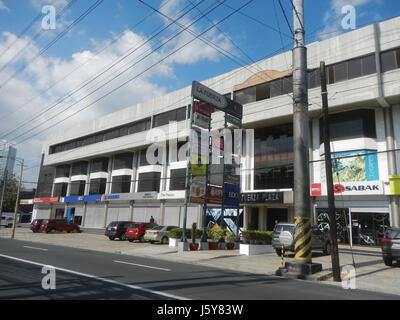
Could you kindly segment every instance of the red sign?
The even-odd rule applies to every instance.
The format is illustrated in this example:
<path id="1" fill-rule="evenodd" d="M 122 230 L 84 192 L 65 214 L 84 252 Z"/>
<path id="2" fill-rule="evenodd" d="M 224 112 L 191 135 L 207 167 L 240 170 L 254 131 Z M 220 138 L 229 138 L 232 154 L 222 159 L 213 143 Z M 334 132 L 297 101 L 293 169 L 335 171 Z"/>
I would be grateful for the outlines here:
<path id="1" fill-rule="evenodd" d="M 33 202 L 36 204 L 39 203 L 58 203 L 60 198 L 61 197 L 46 197 L 42 198 L 34 198 Z"/>
<path id="2" fill-rule="evenodd" d="M 311 184 L 311 195 L 314 196 L 321 196 L 321 184 L 319 183 L 315 184 Z"/>
<path id="3" fill-rule="evenodd" d="M 207 116 L 211 115 L 210 114 L 210 106 L 207 104 L 201 103 L 197 101 L 195 101 L 194 106 L 194 112 L 197 112 Z"/>
<path id="4" fill-rule="evenodd" d="M 212 149 L 215 150 L 220 151 L 224 151 L 224 141 L 221 137 L 213 136 L 211 137 L 212 143 Z"/>
<path id="5" fill-rule="evenodd" d="M 223 192 L 223 191 L 222 187 L 209 186 L 208 189 L 208 203 L 213 204 L 222 204 Z"/>

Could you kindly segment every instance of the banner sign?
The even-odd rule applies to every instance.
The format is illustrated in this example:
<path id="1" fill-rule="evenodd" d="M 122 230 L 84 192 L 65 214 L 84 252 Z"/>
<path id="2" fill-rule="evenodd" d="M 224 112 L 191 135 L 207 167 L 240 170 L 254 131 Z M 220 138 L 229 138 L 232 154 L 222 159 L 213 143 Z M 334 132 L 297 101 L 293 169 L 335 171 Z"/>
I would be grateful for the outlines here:
<path id="1" fill-rule="evenodd" d="M 222 205 L 223 191 L 222 187 L 210 186 L 208 188 L 208 197 L 207 199 L 209 204 L 217 204 Z"/>
<path id="2" fill-rule="evenodd" d="M 210 106 L 207 104 L 196 101 L 194 103 L 194 112 L 202 114 L 208 117 L 210 116 Z"/>
<path id="3" fill-rule="evenodd" d="M 113 201 L 111 200 L 119 201 L 140 200 L 148 200 L 146 199 L 152 200 L 157 199 L 157 192 L 138 192 L 134 193 L 114 194 L 103 195 L 102 197 L 102 201 Z"/>
<path id="4" fill-rule="evenodd" d="M 191 154 L 190 166 L 190 170 L 189 173 L 196 176 L 205 176 L 206 174 L 206 157 L 199 155 L 195 154 Z"/>
<path id="5" fill-rule="evenodd" d="M 190 186 L 190 197 L 189 202 L 192 203 L 199 204 L 203 204 L 205 203 L 206 183 L 206 177 L 204 176 L 192 176 L 192 178 Z"/>
<path id="6" fill-rule="evenodd" d="M 102 195 L 87 195 L 86 197 L 85 195 L 83 201 L 86 202 L 97 202 L 101 201 L 102 197 Z"/>
<path id="7" fill-rule="evenodd" d="M 34 204 L 43 203 L 58 203 L 60 199 L 60 197 L 45 197 L 41 198 L 34 198 L 33 201 Z"/>
<path id="8" fill-rule="evenodd" d="M 226 117 L 227 121 L 228 122 L 238 127 L 242 126 L 241 125 L 241 120 L 228 114 Z"/>
<path id="9" fill-rule="evenodd" d="M 20 205 L 30 205 L 34 203 L 34 200 L 32 199 L 21 199 L 20 201 Z"/>
<path id="10" fill-rule="evenodd" d="M 84 196 L 68 196 L 64 197 L 64 203 L 82 202 L 84 202 Z"/>
<path id="11" fill-rule="evenodd" d="M 224 204 L 228 206 L 236 207 L 239 206 L 239 197 L 240 189 L 239 185 L 235 184 L 225 183 L 224 186 L 225 186 L 224 191 Z"/>
<path id="12" fill-rule="evenodd" d="M 193 115 L 193 124 L 202 128 L 207 129 L 209 128 L 209 125 L 210 117 L 207 116 L 201 113 L 195 112 Z"/>
<path id="13" fill-rule="evenodd" d="M 192 81 L 192 96 L 197 99 L 207 103 L 219 109 L 224 110 L 228 104 L 226 99 L 224 96 L 209 88 L 196 81 Z"/>
<path id="14" fill-rule="evenodd" d="M 383 181 L 358 181 L 354 182 L 348 182 L 334 183 L 333 187 L 334 195 L 383 195 L 384 193 Z M 321 187 L 321 195 L 327 195 L 327 191 L 326 184 L 319 184 Z M 315 189 L 318 184 L 313 184 Z"/>
<path id="15" fill-rule="evenodd" d="M 255 192 L 253 193 L 241 193 L 241 203 L 283 203 L 283 192 Z"/>

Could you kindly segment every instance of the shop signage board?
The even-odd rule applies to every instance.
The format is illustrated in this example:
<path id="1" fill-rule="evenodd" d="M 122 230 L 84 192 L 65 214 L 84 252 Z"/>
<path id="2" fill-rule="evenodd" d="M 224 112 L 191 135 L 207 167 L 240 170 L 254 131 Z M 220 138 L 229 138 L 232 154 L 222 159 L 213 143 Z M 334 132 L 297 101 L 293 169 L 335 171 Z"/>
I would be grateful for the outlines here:
<path id="1" fill-rule="evenodd" d="M 333 188 L 335 196 L 342 195 L 384 195 L 384 186 L 383 181 L 357 181 L 355 182 L 348 182 L 334 183 Z M 315 189 L 318 185 L 322 185 L 320 186 L 321 191 L 320 195 L 327 196 L 327 189 L 326 184 L 313 184 Z"/>
<path id="2" fill-rule="evenodd" d="M 83 201 L 86 202 L 97 202 L 101 201 L 102 197 L 102 195 L 87 195 L 86 197 L 85 195 Z"/>
<path id="3" fill-rule="evenodd" d="M 197 126 L 208 130 L 209 126 L 210 117 L 205 115 L 201 113 L 195 112 L 193 115 L 193 124 Z"/>
<path id="4" fill-rule="evenodd" d="M 191 133 L 191 142 L 192 140 L 191 149 L 191 154 L 199 154 L 203 156 L 208 158 L 209 148 L 209 138 L 208 131 L 200 130 L 201 129 L 192 128 Z M 207 128 L 208 130 L 208 126 L 207 124 Z"/>
<path id="5" fill-rule="evenodd" d="M 44 197 L 40 198 L 34 198 L 33 201 L 34 204 L 45 203 L 58 203 L 60 199 L 60 197 Z"/>
<path id="6" fill-rule="evenodd" d="M 182 190 L 178 190 L 180 191 L 163 191 L 159 193 L 158 198 L 159 199 L 184 199 L 185 197 L 185 192 Z"/>
<path id="7" fill-rule="evenodd" d="M 33 200 L 34 199 L 21 199 L 20 201 L 20 205 L 30 205 L 34 203 Z"/>
<path id="8" fill-rule="evenodd" d="M 64 198 L 64 202 L 66 203 L 83 202 L 84 202 L 84 196 L 67 196 L 65 197 Z"/>
<path id="9" fill-rule="evenodd" d="M 195 100 L 194 107 L 194 112 L 202 114 L 208 117 L 210 116 L 210 106 L 207 104 L 196 101 Z"/>
<path id="10" fill-rule="evenodd" d="M 204 176 L 192 176 L 190 187 L 190 196 L 189 201 L 190 203 L 199 204 L 204 204 L 205 202 L 206 186 L 206 177 Z"/>
<path id="11" fill-rule="evenodd" d="M 225 183 L 224 186 L 224 204 L 228 206 L 236 207 L 239 206 L 239 199 L 240 189 L 238 184 Z"/>
<path id="12" fill-rule="evenodd" d="M 208 189 L 208 203 L 211 204 L 215 204 L 222 205 L 223 191 L 222 187 L 213 186 L 209 186 Z"/>
<path id="13" fill-rule="evenodd" d="M 241 203 L 283 203 L 283 192 L 252 192 L 250 193 L 241 193 Z"/>
<path id="14" fill-rule="evenodd" d="M 229 114 L 226 116 L 227 122 L 228 122 L 238 127 L 242 126 L 241 125 L 241 119 L 235 117 Z"/>
<path id="15" fill-rule="evenodd" d="M 199 176 L 205 176 L 206 174 L 206 157 L 204 156 L 192 153 L 191 156 L 190 167 L 190 171 L 188 172 L 192 175 Z"/>
<path id="16" fill-rule="evenodd" d="M 157 199 L 157 192 L 139 192 L 135 193 L 114 194 L 103 195 L 102 197 L 102 201 L 120 201 L 141 200 L 153 200 Z"/>

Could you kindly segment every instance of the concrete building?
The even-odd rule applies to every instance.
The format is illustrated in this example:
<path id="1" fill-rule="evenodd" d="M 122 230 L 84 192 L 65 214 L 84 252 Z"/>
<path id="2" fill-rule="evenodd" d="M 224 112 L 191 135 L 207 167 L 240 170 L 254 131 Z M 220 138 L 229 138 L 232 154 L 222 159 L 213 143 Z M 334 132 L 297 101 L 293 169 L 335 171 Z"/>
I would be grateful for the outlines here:
<path id="1" fill-rule="evenodd" d="M 11 175 L 14 173 L 14 169 L 16 154 L 16 148 L 12 146 L 13 145 L 9 142 L 4 140 L 0 140 L 0 180 L 3 181 L 5 173 L 7 175 Z"/>
<path id="2" fill-rule="evenodd" d="M 400 57 L 400 18 L 395 18 L 326 40 L 308 44 L 308 81 L 311 190 L 314 222 L 323 226 L 327 205 L 324 166 L 324 151 L 321 133 L 321 94 L 319 76 L 320 61 L 325 61 L 327 67 L 332 155 L 340 158 L 335 164 L 336 203 L 339 223 L 346 227 L 350 213 L 353 226 L 375 237 L 386 224 L 399 225 L 399 197 L 390 193 L 389 176 L 398 174 L 400 155 L 397 151 L 400 140 Z M 146 149 L 152 142 L 148 135 L 155 129 L 164 131 L 162 140 L 179 139 L 178 146 L 184 145 L 189 123 L 188 117 L 191 100 L 191 86 L 184 88 L 122 110 L 50 135 L 43 147 L 43 158 L 34 213 L 37 218 L 72 216 L 85 227 L 104 228 L 111 220 L 149 220 L 151 214 L 159 224 L 182 225 L 186 161 L 167 161 L 162 164 L 149 165 L 145 158 Z M 243 138 L 241 177 L 243 220 L 244 229 L 272 230 L 276 221 L 293 221 L 293 194 L 292 85 L 291 70 L 292 52 L 289 51 L 201 82 L 205 85 L 243 104 L 243 125 L 247 130 Z M 193 222 L 202 223 L 202 206 L 190 205 L 187 226 Z M 214 112 L 212 116 L 212 128 L 223 128 L 223 112 Z M 169 121 L 177 121 L 174 130 L 167 129 Z M 169 155 L 176 152 L 168 145 Z M 155 136 L 160 136 L 160 131 L 156 131 Z"/>

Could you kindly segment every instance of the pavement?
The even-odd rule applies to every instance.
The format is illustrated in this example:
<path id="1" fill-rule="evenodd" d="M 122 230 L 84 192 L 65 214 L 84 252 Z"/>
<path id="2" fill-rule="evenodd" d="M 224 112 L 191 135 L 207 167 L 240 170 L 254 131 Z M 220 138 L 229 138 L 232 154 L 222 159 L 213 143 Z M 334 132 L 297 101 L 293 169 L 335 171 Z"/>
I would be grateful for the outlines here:
<path id="1" fill-rule="evenodd" d="M 125 255 L 142 257 L 207 266 L 228 270 L 239 271 L 262 275 L 273 275 L 282 265 L 282 259 L 274 253 L 262 254 L 251 256 L 241 255 L 238 250 L 210 250 L 178 252 L 177 248 L 166 245 L 123 241 L 110 241 L 104 234 L 104 229 L 84 229 L 82 233 L 55 233 L 47 234 L 31 232 L 26 225 L 20 225 L 15 232 L 15 239 L 33 242 L 32 246 L 42 243 L 120 254 Z M 339 258 L 341 267 L 346 266 L 355 266 L 355 288 L 377 292 L 400 295 L 400 265 L 395 263 L 393 267 L 384 266 L 380 248 L 370 247 L 353 247 L 352 251 L 348 245 L 339 245 Z M 327 284 L 338 286 L 343 284 L 333 281 L 331 274 L 331 257 L 316 251 L 313 254 L 313 262 L 322 263 L 322 271 L 311 276 L 307 281 L 322 281 Z M 11 229 L 0 227 L 0 238 L 9 238 L 11 234 Z M 284 257 L 284 262 L 295 261 L 293 255 Z"/>

